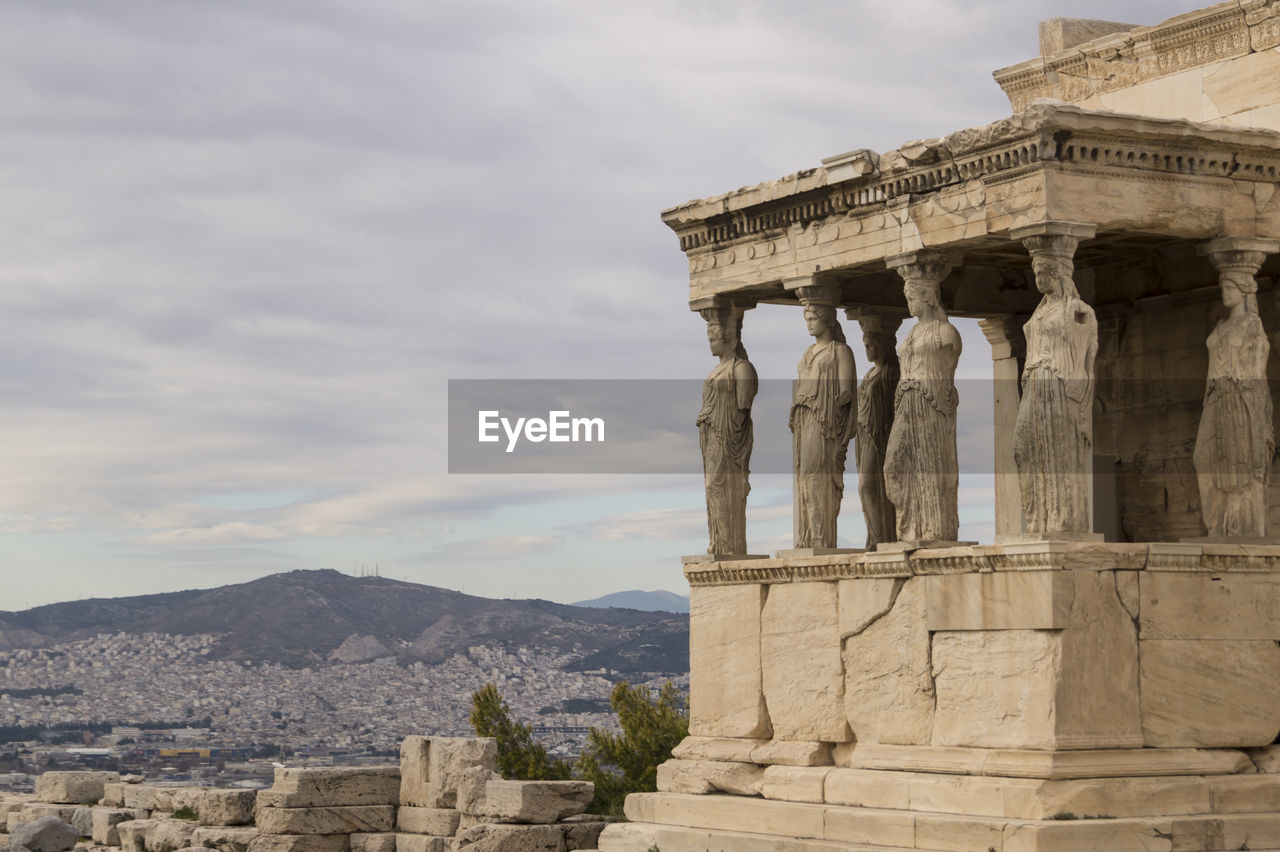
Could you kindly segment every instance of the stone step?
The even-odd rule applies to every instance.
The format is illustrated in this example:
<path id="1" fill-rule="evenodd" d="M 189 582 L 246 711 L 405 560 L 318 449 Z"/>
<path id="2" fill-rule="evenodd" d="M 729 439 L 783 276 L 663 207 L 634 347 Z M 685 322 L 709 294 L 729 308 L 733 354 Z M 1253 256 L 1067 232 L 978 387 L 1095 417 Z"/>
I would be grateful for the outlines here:
<path id="1" fill-rule="evenodd" d="M 922 850 L 930 852 L 1072 852 L 1092 850 L 1111 852 L 1190 852 L 1246 848 L 1255 850 L 1280 846 L 1280 813 L 1127 817 L 1063 815 L 1058 819 L 1021 819 L 777 801 L 741 796 L 655 793 L 630 795 L 626 804 L 627 815 L 633 822 L 703 831 L 716 835 L 738 832 L 782 839 Z M 613 829 L 609 837 L 617 837 L 620 830 Z M 601 849 L 607 848 L 602 834 Z"/>

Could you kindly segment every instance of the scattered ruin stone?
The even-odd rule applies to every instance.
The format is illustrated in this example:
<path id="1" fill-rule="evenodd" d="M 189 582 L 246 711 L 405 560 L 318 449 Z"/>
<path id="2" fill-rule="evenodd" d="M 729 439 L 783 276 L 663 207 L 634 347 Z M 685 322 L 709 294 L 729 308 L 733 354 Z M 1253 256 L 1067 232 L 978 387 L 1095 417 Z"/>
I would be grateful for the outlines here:
<path id="1" fill-rule="evenodd" d="M 21 847 L 33 852 L 65 852 L 75 847 L 78 837 L 75 829 L 71 824 L 52 816 L 46 816 L 20 827 L 10 835 L 10 847 Z"/>
<path id="2" fill-rule="evenodd" d="M 95 804 L 102 798 L 105 783 L 118 781 L 119 773 L 99 771 L 50 771 L 40 775 L 36 782 L 35 797 L 41 801 L 49 803 Z"/>

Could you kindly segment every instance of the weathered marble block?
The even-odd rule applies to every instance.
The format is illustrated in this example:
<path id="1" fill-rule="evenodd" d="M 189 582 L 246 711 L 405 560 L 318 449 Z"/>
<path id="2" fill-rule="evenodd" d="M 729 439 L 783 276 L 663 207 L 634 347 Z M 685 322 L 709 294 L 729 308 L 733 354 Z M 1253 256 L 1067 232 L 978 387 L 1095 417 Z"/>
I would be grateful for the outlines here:
<path id="1" fill-rule="evenodd" d="M 197 826 L 193 821 L 183 820 L 162 819 L 152 821 L 145 833 L 145 844 L 148 852 L 176 852 L 191 845 L 192 837 Z"/>
<path id="2" fill-rule="evenodd" d="M 91 814 L 91 831 L 89 836 L 98 844 L 115 846 L 120 845 L 119 834 L 116 828 L 120 823 L 145 817 L 146 811 L 117 808 L 94 807 Z"/>
<path id="3" fill-rule="evenodd" d="M 1138 702 L 1137 631 L 1117 592 L 1113 572 L 1072 571 L 1073 593 L 1065 630 L 979 630 L 935 632 L 933 639 L 932 659 L 937 701 L 932 739 L 934 745 L 1049 749 L 1130 748 L 1143 744 Z M 1043 572 L 1048 583 L 1060 582 L 1049 572 Z"/>
<path id="4" fill-rule="evenodd" d="M 1176 640 L 1144 640 L 1140 643 L 1142 729 L 1146 747 L 1241 747 L 1270 745 L 1280 731 L 1280 650 L 1274 641 Z"/>
<path id="5" fill-rule="evenodd" d="M 200 825 L 223 826 L 245 825 L 253 822 L 258 791 L 250 790 L 203 788 L 195 791 L 188 797 L 191 801 L 191 807 L 197 812 Z"/>
<path id="6" fill-rule="evenodd" d="M 264 834 L 289 834 L 316 835 L 387 832 L 394 829 L 395 808 L 388 805 L 360 805 L 296 808 L 260 808 L 257 812 L 256 821 L 259 831 Z"/>
<path id="7" fill-rule="evenodd" d="M 844 742 L 852 738 L 845 716 L 843 665 L 840 652 L 837 587 L 835 582 L 799 582 L 769 586 L 761 618 L 761 652 L 763 691 L 775 739 Z"/>
<path id="8" fill-rule="evenodd" d="M 487 823 L 549 824 L 584 812 L 594 797 L 594 783 L 579 781 L 533 781 L 503 780 L 482 767 L 475 767 L 466 771 L 457 788 L 458 809 L 465 815 Z"/>
<path id="9" fill-rule="evenodd" d="M 351 852 L 396 852 L 397 846 L 397 835 L 393 833 L 355 833 L 350 836 L 350 844 Z"/>
<path id="10" fill-rule="evenodd" d="M 119 781 L 119 776 L 117 772 L 94 771 L 50 771 L 41 774 L 36 780 L 35 797 L 43 802 L 54 803 L 95 804 L 102 798 L 104 791 L 104 784 Z"/>
<path id="11" fill-rule="evenodd" d="M 764 776 L 764 766 L 749 763 L 705 760 L 689 760 L 671 759 L 657 766 L 657 788 L 661 791 L 668 792 L 702 794 L 721 792 L 739 795 L 760 795 Z"/>
<path id="12" fill-rule="evenodd" d="M 321 806 L 398 805 L 400 786 L 400 772 L 398 767 L 326 767 L 320 768 L 284 767 L 276 769 L 273 787 L 258 794 L 258 807 L 285 807 L 292 808 Z"/>
<path id="13" fill-rule="evenodd" d="M 343 833 L 332 835 L 300 835 L 260 834 L 252 839 L 247 848 L 247 852 L 350 852 L 350 834 Z"/>
<path id="14" fill-rule="evenodd" d="M 401 806 L 397 812 L 397 829 L 402 832 L 439 836 L 452 836 L 457 830 L 460 814 L 457 809 L 434 808 L 411 806 Z"/>
<path id="15" fill-rule="evenodd" d="M 930 638 L 925 616 L 925 580 L 935 578 L 913 578 L 907 581 L 865 580 L 847 581 L 841 584 L 841 622 L 848 631 L 843 646 L 845 713 L 857 741 L 901 744 L 928 744 L 932 732 L 934 711 L 934 685 L 930 662 Z M 897 594 L 888 598 L 885 588 Z"/>
<path id="16" fill-rule="evenodd" d="M 257 827 L 247 826 L 228 827 L 222 826 L 202 826 L 196 828 L 192 836 L 193 845 L 203 846 L 225 852 L 246 852 L 250 843 L 259 833 Z"/>
<path id="17" fill-rule="evenodd" d="M 457 801 L 457 787 L 463 772 L 473 767 L 495 770 L 497 763 L 497 742 L 491 738 L 456 738 L 411 736 L 402 741 L 399 803 L 403 805 L 430 808 L 454 808 Z"/>
<path id="18" fill-rule="evenodd" d="M 770 736 L 771 728 L 763 691 L 761 663 L 761 617 L 766 591 L 764 585 L 746 584 L 730 586 L 693 586 L 690 593 L 690 733 L 695 736 L 761 738 Z"/>

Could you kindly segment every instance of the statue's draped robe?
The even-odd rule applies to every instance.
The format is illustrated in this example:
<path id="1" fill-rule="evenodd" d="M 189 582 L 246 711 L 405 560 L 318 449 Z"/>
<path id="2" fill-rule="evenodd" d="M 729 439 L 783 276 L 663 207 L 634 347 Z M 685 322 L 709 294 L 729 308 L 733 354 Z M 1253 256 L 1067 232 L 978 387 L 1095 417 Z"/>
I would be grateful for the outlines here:
<path id="1" fill-rule="evenodd" d="M 740 381 L 751 381 L 748 398 L 755 397 L 756 372 L 748 360 L 735 357 L 719 363 L 704 381 L 702 407 L 697 418 L 704 470 L 709 537 L 709 553 L 746 554 L 746 503 L 749 490 L 749 465 L 753 444 L 753 426 L 749 408 L 740 408 Z M 740 379 L 737 374 L 743 366 L 750 377 Z"/>
<path id="2" fill-rule="evenodd" d="M 894 416 L 886 453 L 884 469 L 886 491 L 895 508 L 897 539 L 903 541 L 956 540 L 958 533 L 958 468 L 956 434 L 956 415 L 958 396 L 954 383 L 955 364 L 959 353 L 943 345 L 943 333 L 955 330 L 945 321 L 916 323 L 898 350 L 901 374 L 895 393 Z"/>
<path id="3" fill-rule="evenodd" d="M 852 350 L 846 344 L 833 340 L 810 345 L 799 363 L 789 420 L 793 438 L 793 456 L 795 475 L 794 538 L 796 548 L 817 547 L 835 547 L 837 540 L 837 520 L 843 493 L 843 475 L 848 445 L 856 429 L 856 406 L 853 398 L 840 403 L 839 352 L 847 349 L 849 362 L 853 362 Z"/>
<path id="4" fill-rule="evenodd" d="M 1266 531 L 1267 493 L 1270 463 L 1274 445 L 1271 397 L 1266 378 L 1266 364 L 1270 347 L 1258 314 L 1249 312 L 1238 318 L 1224 317 L 1207 338 L 1209 364 L 1203 408 L 1198 430 L 1194 458 L 1204 521 L 1210 536 L 1264 536 Z"/>
<path id="5" fill-rule="evenodd" d="M 1092 309 L 1078 297 L 1044 298 L 1024 327 L 1027 350 L 1014 438 L 1014 459 L 1018 473 L 1025 530 L 1029 533 L 1091 531 L 1090 490 L 1092 479 L 1092 436 L 1093 364 L 1097 346 L 1097 323 Z"/>
<path id="6" fill-rule="evenodd" d="M 896 540 L 895 511 L 886 491 L 883 468 L 893 417 L 896 386 L 899 380 L 899 369 L 896 363 L 891 362 L 872 367 L 863 378 L 858 395 L 857 418 L 857 432 L 855 446 L 856 464 L 859 477 L 859 492 L 867 532 L 866 549 L 873 549 L 877 543 Z"/>

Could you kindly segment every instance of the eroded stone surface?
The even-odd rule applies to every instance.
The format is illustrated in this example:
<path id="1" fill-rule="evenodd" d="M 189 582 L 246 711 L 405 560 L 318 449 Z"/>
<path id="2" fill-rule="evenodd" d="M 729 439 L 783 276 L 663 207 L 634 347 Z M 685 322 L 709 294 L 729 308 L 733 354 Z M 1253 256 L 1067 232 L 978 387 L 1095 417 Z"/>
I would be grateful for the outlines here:
<path id="1" fill-rule="evenodd" d="M 760 795 L 765 767 L 749 763 L 702 760 L 689 760 L 671 759 L 657 767 L 657 787 L 659 791 L 700 794 L 722 792 L 739 795 Z"/>
<path id="2" fill-rule="evenodd" d="M 851 737 L 843 706 L 844 688 L 839 639 L 837 590 L 834 582 L 809 582 L 773 586 L 768 593 L 761 619 L 761 645 L 763 689 L 774 738 L 784 740 L 848 741 Z"/>
<path id="3" fill-rule="evenodd" d="M 1280 650 L 1273 641 L 1144 640 L 1141 644 L 1141 699 L 1143 736 L 1148 747 L 1244 747 L 1269 745 L 1280 731 Z"/>
<path id="4" fill-rule="evenodd" d="M 766 592 L 764 585 L 746 584 L 720 587 L 696 586 L 691 589 L 690 642 L 690 733 L 695 736 L 757 738 L 769 737 L 771 729 L 763 691 L 761 664 L 761 618 Z"/>
<path id="5" fill-rule="evenodd" d="M 394 805 L 399 803 L 400 773 L 397 767 L 284 767 L 276 769 L 273 787 L 259 794 L 258 807 L 287 807 L 291 808 L 321 806 L 372 805 Z"/>
<path id="6" fill-rule="evenodd" d="M 767 739 L 721 738 L 688 736 L 673 749 L 672 756 L 677 759 L 690 760 L 731 761 L 751 763 L 753 750 L 768 743 Z"/>
<path id="7" fill-rule="evenodd" d="M 115 772 L 93 771 L 49 771 L 41 774 L 36 780 L 35 797 L 41 801 L 51 803 L 86 804 L 96 804 L 103 797 L 105 783 L 119 782 L 119 775 Z"/>
<path id="8" fill-rule="evenodd" d="M 439 836 L 452 836 L 457 830 L 460 814 L 456 809 L 429 808 L 410 806 L 401 806 L 396 814 L 398 831 Z"/>
<path id="9" fill-rule="evenodd" d="M 927 626 L 924 578 L 912 578 L 902 586 L 890 611 L 860 632 L 845 639 L 843 650 L 844 676 L 844 707 L 850 727 L 859 742 L 879 742 L 903 744 L 925 744 L 930 741 L 934 711 L 934 686 L 931 668 L 929 634 Z"/>
<path id="10" fill-rule="evenodd" d="M 478 774 L 486 770 L 474 768 L 466 773 L 464 781 L 458 785 L 458 805 L 463 814 L 491 823 L 552 824 L 564 818 L 584 812 L 594 797 L 594 783 L 581 781 L 527 781 L 484 778 Z"/>
<path id="11" fill-rule="evenodd" d="M 839 617 L 839 632 L 842 639 L 859 633 L 890 610 L 905 580 L 898 578 L 860 578 L 855 580 L 843 580 L 838 583 Z"/>
<path id="12" fill-rule="evenodd" d="M 287 834 L 314 835 L 387 832 L 394 828 L 394 807 L 385 805 L 363 805 L 359 806 L 321 806 L 302 808 L 259 808 L 256 819 L 258 830 L 264 834 Z"/>
<path id="13" fill-rule="evenodd" d="M 192 843 L 201 845 L 224 852 L 246 852 L 249 844 L 258 834 L 257 828 L 252 826 L 242 827 L 203 827 L 197 827 L 192 836 Z"/>

